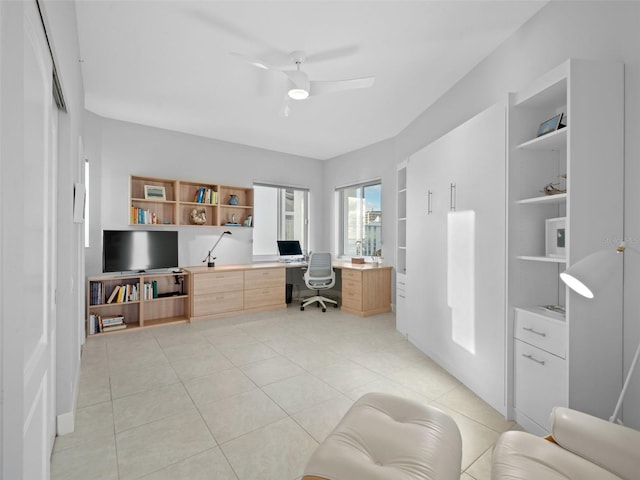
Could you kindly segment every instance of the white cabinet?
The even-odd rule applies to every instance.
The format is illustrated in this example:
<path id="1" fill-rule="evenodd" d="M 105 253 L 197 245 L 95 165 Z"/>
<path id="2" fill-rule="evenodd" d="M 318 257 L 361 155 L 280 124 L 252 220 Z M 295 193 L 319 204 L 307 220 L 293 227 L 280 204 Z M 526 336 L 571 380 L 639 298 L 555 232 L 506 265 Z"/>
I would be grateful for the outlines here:
<path id="1" fill-rule="evenodd" d="M 559 279 L 559 273 L 592 252 L 614 244 L 622 237 L 623 125 L 623 66 L 616 63 L 569 60 L 536 81 L 528 88 L 510 95 L 508 114 L 508 273 L 507 326 L 510 338 L 507 370 L 509 403 L 514 418 L 527 429 L 540 434 L 549 430 L 548 419 L 553 405 L 567 406 L 604 418 L 611 414 L 621 387 L 622 367 L 622 274 L 618 270 L 604 290 L 593 300 L 587 300 L 569 291 Z M 547 255 L 548 234 L 545 230 L 546 220 L 565 216 L 563 258 Z M 566 127 L 538 137 L 539 124 L 558 114 L 564 114 Z M 552 315 L 536 310 L 536 306 L 558 304 L 566 308 L 566 316 L 562 324 Z M 542 189 L 551 182 L 566 190 L 565 194 L 545 195 Z"/>
<path id="2" fill-rule="evenodd" d="M 498 410 L 505 412 L 505 317 L 504 313 L 505 297 L 506 201 L 505 104 L 500 104 L 487 109 L 411 156 L 407 168 L 407 308 L 409 340 Z"/>

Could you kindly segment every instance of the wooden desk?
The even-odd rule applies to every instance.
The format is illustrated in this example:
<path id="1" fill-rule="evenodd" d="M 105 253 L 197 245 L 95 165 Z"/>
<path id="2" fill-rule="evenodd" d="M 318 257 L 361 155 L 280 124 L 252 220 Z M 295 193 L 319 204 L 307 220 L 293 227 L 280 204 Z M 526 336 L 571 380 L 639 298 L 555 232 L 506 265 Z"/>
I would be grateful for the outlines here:
<path id="1" fill-rule="evenodd" d="M 185 269 L 189 274 L 191 298 L 190 320 L 218 318 L 232 314 L 247 313 L 286 308 L 285 294 L 286 276 L 286 269 L 305 267 L 300 263 L 284 263 L 271 262 L 240 265 L 226 265 L 214 267 L 192 267 Z M 339 269 L 342 275 L 342 310 L 363 317 L 391 311 L 391 267 L 371 264 L 352 264 L 348 262 L 334 261 L 334 268 Z"/>

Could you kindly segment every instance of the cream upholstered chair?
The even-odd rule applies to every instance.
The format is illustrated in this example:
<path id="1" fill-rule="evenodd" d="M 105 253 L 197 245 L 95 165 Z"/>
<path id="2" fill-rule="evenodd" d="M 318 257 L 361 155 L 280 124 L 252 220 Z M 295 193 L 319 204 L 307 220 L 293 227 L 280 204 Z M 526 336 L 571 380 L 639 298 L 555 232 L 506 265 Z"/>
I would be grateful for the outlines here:
<path id="1" fill-rule="evenodd" d="M 303 299 L 300 309 L 303 311 L 306 306 L 318 302 L 322 307 L 322 311 L 326 312 L 326 303 L 332 303 L 337 309 L 337 301 L 320 295 L 320 290 L 327 290 L 331 288 L 335 285 L 335 273 L 332 266 L 332 261 L 331 254 L 327 252 L 313 252 L 310 256 L 307 269 L 304 275 L 304 280 L 307 288 L 316 291 L 316 295 Z"/>
<path id="2" fill-rule="evenodd" d="M 491 480 L 564 480 L 569 479 L 592 480 L 638 480 L 640 476 L 640 432 L 569 408 L 555 407 L 551 415 L 551 441 L 525 432 L 511 431 L 502 434 L 493 447 Z"/>
<path id="3" fill-rule="evenodd" d="M 434 407 L 409 399 L 383 393 L 370 392 L 364 395 L 354 403 L 335 428 L 317 448 L 308 461 L 301 480 L 460 480 L 462 443 L 460 432 L 453 418 Z"/>

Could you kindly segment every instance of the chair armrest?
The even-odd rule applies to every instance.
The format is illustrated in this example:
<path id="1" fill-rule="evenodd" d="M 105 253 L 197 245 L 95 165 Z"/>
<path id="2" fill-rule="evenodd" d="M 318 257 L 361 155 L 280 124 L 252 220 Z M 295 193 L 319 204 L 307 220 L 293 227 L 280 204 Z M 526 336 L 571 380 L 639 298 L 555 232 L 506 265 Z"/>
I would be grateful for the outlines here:
<path id="1" fill-rule="evenodd" d="M 628 480 L 637 479 L 638 472 L 640 472 L 640 456 L 637 449 L 640 444 L 640 432 L 624 426 L 606 421 L 581 412 L 561 407 L 555 407 L 551 415 L 552 437 L 562 447 L 596 464 L 622 478 Z"/>

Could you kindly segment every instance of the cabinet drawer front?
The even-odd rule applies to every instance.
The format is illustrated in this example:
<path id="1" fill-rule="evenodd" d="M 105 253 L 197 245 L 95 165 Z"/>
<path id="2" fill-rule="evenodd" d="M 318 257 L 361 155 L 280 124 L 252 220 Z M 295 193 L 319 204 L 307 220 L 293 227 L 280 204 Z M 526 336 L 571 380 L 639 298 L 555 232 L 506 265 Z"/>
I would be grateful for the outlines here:
<path id="1" fill-rule="evenodd" d="M 356 289 L 346 288 L 343 283 L 342 294 L 342 304 L 347 307 L 359 310 L 363 309 L 362 308 L 362 297 L 360 289 Z"/>
<path id="2" fill-rule="evenodd" d="M 240 291 L 215 293 L 204 295 L 195 295 L 193 298 L 193 316 L 195 317 L 227 312 L 241 310 L 243 309 L 243 293 L 241 289 Z"/>
<path id="3" fill-rule="evenodd" d="M 360 271 L 350 269 L 346 268 L 343 268 L 341 273 L 343 282 L 346 280 L 348 280 L 360 283 L 361 281 L 362 276 L 362 272 Z"/>
<path id="4" fill-rule="evenodd" d="M 562 358 L 566 358 L 566 323 L 561 320 L 557 320 L 528 310 L 520 309 L 516 309 L 515 331 L 514 336 L 518 339 L 547 351 Z"/>
<path id="5" fill-rule="evenodd" d="M 284 289 L 286 272 L 284 268 L 272 268 L 268 269 L 246 270 L 244 276 L 244 289 L 256 289 L 271 287 L 276 287 L 280 286 Z"/>
<path id="6" fill-rule="evenodd" d="M 567 402 L 566 393 L 566 361 L 542 350 L 515 339 L 515 372 L 514 381 L 515 385 L 514 400 L 516 409 L 523 413 L 544 428 L 549 432 L 549 417 L 553 406 L 566 406 Z"/>
<path id="7" fill-rule="evenodd" d="M 244 291 L 244 307 L 245 309 L 276 305 L 285 304 L 285 286 L 283 284 L 275 287 L 271 287 L 247 290 Z"/>
<path id="8" fill-rule="evenodd" d="M 242 291 L 244 284 L 244 271 L 238 271 L 236 272 L 221 272 L 201 274 L 194 275 L 194 295 L 235 291 Z"/>

